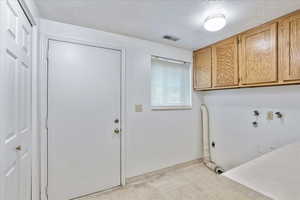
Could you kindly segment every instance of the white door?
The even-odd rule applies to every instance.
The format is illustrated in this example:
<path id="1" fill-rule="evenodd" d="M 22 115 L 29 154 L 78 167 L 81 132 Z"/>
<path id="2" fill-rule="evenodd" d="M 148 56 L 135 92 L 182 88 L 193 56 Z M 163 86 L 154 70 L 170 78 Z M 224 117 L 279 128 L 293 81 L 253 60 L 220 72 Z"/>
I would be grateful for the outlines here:
<path id="1" fill-rule="evenodd" d="M 1 31 L 0 38 L 1 36 L 0 79 L 0 147 L 1 166 L 0 171 L 0 185 L 4 191 L 0 191 L 0 200 L 30 200 L 31 198 L 31 125 L 31 27 L 17 0 L 6 0 L 1 2 L 1 9 L 0 13 L 1 23 L 0 29 Z"/>
<path id="2" fill-rule="evenodd" d="M 121 51 L 68 42 L 49 40 L 48 65 L 48 196 L 49 200 L 67 200 L 120 185 L 120 150 L 120 102 Z"/>

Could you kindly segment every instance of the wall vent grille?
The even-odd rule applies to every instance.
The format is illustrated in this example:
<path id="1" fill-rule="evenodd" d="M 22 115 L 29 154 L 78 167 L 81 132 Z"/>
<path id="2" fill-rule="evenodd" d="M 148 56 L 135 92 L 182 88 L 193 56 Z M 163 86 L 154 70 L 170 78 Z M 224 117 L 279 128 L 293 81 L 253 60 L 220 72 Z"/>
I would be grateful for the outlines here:
<path id="1" fill-rule="evenodd" d="M 164 35 L 163 38 L 164 39 L 176 42 L 176 41 L 181 40 L 179 38 L 174 36 L 168 35 Z"/>

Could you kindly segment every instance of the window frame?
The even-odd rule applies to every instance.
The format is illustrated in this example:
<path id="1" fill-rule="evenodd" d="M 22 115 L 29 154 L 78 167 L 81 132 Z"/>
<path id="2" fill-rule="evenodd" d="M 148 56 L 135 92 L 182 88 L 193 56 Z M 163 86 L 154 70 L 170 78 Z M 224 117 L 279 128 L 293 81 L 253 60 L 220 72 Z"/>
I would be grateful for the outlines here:
<path id="1" fill-rule="evenodd" d="M 151 75 L 150 82 L 150 106 L 152 111 L 169 110 L 191 110 L 193 106 L 193 100 L 192 102 L 193 97 L 192 80 L 193 70 L 192 63 L 187 61 L 183 61 L 181 60 L 163 57 L 161 56 L 151 55 L 150 58 L 150 71 Z M 189 103 L 185 105 L 166 105 L 154 106 L 152 103 L 152 59 L 157 59 L 168 62 L 182 63 L 187 65 L 189 73 L 188 79 L 189 79 L 188 83 L 189 91 L 188 89 L 189 95 Z"/>

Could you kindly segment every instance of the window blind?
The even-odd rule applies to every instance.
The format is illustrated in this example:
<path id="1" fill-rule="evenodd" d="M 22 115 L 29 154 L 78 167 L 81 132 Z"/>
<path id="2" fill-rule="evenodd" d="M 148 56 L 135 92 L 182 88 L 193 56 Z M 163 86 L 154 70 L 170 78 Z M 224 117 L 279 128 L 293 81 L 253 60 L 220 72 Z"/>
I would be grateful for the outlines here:
<path id="1" fill-rule="evenodd" d="M 151 74 L 152 75 L 151 82 L 151 102 L 152 106 L 157 107 L 164 107 L 191 106 L 191 81 L 190 64 L 185 62 L 180 62 L 157 57 L 152 57 L 152 61 Z"/>

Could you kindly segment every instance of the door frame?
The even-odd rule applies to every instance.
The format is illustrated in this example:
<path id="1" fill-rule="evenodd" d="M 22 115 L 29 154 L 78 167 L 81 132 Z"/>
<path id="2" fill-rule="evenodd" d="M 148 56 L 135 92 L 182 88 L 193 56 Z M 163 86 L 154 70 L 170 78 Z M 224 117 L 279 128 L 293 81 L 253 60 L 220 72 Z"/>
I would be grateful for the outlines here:
<path id="1" fill-rule="evenodd" d="M 39 104 L 40 112 L 40 117 L 41 151 L 40 160 L 41 158 L 41 200 L 48 200 L 48 190 L 47 192 L 48 184 L 48 136 L 47 123 L 48 101 L 48 59 L 49 43 L 51 40 L 83 45 L 120 51 L 121 53 L 121 81 L 121 111 L 121 128 L 120 147 L 121 151 L 120 162 L 120 170 L 121 174 L 120 181 L 120 186 L 125 186 L 126 182 L 125 181 L 126 177 L 125 173 L 126 153 L 125 143 L 126 127 L 126 75 L 125 48 L 115 47 L 104 45 L 100 43 L 93 41 L 87 41 L 80 39 L 68 37 L 57 36 L 45 34 L 41 34 L 40 43 L 40 67 L 39 72 L 40 90 L 40 106 Z"/>
<path id="2" fill-rule="evenodd" d="M 36 26 L 37 24 L 35 19 L 28 5 L 27 6 L 27 2 L 24 0 L 17 0 L 19 3 L 24 13 L 32 27 Z"/>

